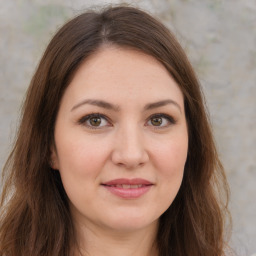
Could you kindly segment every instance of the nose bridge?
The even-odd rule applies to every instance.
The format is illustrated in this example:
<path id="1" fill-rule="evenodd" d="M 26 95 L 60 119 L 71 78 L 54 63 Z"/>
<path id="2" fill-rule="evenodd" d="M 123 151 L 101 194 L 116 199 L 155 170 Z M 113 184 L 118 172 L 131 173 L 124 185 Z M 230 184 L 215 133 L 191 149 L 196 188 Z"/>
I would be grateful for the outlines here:
<path id="1" fill-rule="evenodd" d="M 113 153 L 112 158 L 115 163 L 116 164 L 124 166 L 127 168 L 131 168 L 136 167 L 145 163 L 148 159 L 147 151 L 146 150 L 143 135 L 142 129 L 135 123 L 131 122 L 118 128 L 114 144 L 115 144 Z"/>

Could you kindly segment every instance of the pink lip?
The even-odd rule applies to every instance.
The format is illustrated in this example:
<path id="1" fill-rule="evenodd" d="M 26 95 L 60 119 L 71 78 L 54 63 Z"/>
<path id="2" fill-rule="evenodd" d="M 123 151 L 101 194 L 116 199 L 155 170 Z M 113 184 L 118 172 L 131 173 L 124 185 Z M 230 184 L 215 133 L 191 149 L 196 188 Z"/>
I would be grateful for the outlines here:
<path id="1" fill-rule="evenodd" d="M 150 189 L 153 185 L 150 181 L 143 179 L 135 178 L 137 179 L 117 179 L 106 182 L 100 185 L 104 186 L 104 187 L 109 191 L 115 195 L 120 197 L 122 198 L 131 199 L 135 199 L 140 197 L 149 191 Z"/>

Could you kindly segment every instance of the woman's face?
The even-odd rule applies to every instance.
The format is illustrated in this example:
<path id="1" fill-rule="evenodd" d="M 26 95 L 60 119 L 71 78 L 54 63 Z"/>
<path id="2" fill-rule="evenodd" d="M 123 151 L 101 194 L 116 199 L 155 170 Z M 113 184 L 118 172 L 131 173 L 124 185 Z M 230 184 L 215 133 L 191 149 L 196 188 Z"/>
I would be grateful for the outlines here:
<path id="1" fill-rule="evenodd" d="M 106 47 L 101 49 L 81 65 L 64 94 L 57 117 L 55 129 L 55 148 L 52 152 L 53 167 L 59 170 L 63 184 L 69 200 L 72 216 L 75 222 L 88 227 L 96 227 L 108 230 L 129 231 L 145 228 L 156 227 L 158 218 L 166 211 L 173 201 L 181 185 L 188 146 L 188 136 L 184 108 L 183 96 L 181 90 L 162 64 L 152 57 L 134 50 L 112 47 Z"/>

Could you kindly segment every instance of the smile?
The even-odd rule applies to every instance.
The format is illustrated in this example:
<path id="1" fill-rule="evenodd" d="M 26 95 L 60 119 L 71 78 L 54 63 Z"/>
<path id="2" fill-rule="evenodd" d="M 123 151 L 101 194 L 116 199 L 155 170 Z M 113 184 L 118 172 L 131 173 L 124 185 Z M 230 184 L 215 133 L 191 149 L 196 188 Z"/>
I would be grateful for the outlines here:
<path id="1" fill-rule="evenodd" d="M 143 179 L 115 179 L 117 180 L 112 180 L 108 182 L 101 184 L 105 188 L 110 192 L 116 196 L 127 199 L 134 199 L 138 198 L 142 196 L 150 190 L 153 185 L 153 183 Z"/>
<path id="2" fill-rule="evenodd" d="M 116 187 L 126 189 L 132 189 L 139 188 L 143 186 L 147 186 L 145 185 L 140 184 L 136 185 L 122 184 L 118 184 L 116 185 L 107 185 L 105 186 Z"/>

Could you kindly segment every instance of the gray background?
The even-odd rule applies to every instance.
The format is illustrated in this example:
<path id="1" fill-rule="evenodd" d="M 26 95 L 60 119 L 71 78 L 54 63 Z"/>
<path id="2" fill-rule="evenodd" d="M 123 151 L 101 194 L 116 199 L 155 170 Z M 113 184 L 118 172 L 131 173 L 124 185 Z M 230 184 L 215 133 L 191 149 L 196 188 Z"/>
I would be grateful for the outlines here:
<path id="1" fill-rule="evenodd" d="M 217 145 L 226 170 L 231 188 L 231 202 L 230 207 L 233 217 L 233 225 L 232 244 L 238 255 L 251 255 L 256 252 L 256 153 L 256 99 L 256 0 L 143 0 L 125 2 L 142 7 L 158 17 L 175 33 L 188 55 L 199 77 L 205 92 L 214 130 Z M 124 1 L 54 0 L 1 0 L 0 15 L 0 163 L 1 170 L 10 149 L 17 127 L 20 108 L 27 87 L 37 64 L 49 40 L 60 25 L 69 18 L 79 13 L 92 5 L 100 5 L 110 3 L 119 3 Z"/>

